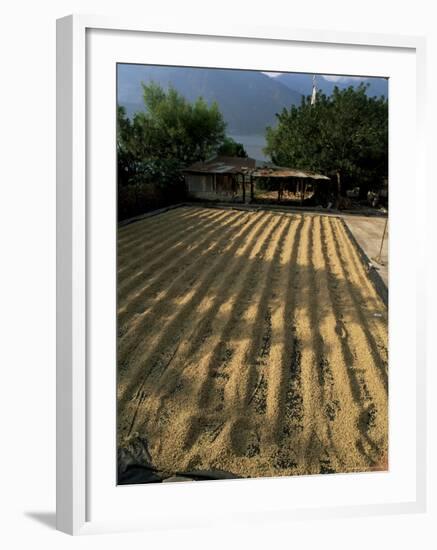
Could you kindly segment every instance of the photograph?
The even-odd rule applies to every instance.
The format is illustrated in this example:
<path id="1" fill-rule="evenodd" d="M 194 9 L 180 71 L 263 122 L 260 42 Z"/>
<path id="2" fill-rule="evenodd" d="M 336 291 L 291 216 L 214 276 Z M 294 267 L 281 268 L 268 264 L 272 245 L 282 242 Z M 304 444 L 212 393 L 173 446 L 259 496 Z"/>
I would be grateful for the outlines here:
<path id="1" fill-rule="evenodd" d="M 116 67 L 117 241 L 116 291 L 117 403 L 117 481 L 118 485 L 389 471 L 388 277 L 389 213 L 389 78 L 367 76 L 318 74 L 272 71 L 118 63 Z"/>

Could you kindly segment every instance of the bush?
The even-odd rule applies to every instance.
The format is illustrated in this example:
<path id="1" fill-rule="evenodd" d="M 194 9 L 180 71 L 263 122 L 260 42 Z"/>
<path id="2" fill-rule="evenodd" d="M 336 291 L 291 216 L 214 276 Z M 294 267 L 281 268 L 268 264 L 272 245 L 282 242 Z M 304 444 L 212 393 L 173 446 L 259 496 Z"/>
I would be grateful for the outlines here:
<path id="1" fill-rule="evenodd" d="M 118 221 L 137 216 L 143 213 L 172 204 L 179 202 L 184 200 L 186 196 L 184 187 L 179 186 L 175 186 L 169 196 L 168 190 L 151 183 L 139 183 L 141 182 L 118 187 L 118 198 L 117 209 Z"/>

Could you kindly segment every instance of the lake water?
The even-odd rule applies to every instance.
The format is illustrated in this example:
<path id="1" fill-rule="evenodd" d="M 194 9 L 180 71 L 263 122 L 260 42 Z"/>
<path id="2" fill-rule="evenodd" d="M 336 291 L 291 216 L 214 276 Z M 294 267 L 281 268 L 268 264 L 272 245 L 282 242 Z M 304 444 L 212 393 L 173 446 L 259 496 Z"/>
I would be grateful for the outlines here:
<path id="1" fill-rule="evenodd" d="M 239 135 L 229 134 L 236 142 L 242 143 L 249 157 L 252 158 L 263 161 L 268 161 L 269 159 L 263 152 L 263 148 L 266 147 L 265 135 Z"/>

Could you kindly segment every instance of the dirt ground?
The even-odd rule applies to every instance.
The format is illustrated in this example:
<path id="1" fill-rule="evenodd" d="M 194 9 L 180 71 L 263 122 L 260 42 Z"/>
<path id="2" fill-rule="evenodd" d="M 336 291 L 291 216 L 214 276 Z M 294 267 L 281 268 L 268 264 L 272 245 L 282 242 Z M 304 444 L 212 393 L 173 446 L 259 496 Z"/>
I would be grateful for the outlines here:
<path id="1" fill-rule="evenodd" d="M 342 220 L 332 217 L 183 207 L 122 227 L 118 234 L 118 439 L 120 448 L 142 442 L 148 460 L 158 470 L 169 474 L 197 470 L 221 470 L 248 477 L 385 470 L 388 458 L 388 378 L 387 311 L 368 278 L 359 257 L 344 228 Z"/>

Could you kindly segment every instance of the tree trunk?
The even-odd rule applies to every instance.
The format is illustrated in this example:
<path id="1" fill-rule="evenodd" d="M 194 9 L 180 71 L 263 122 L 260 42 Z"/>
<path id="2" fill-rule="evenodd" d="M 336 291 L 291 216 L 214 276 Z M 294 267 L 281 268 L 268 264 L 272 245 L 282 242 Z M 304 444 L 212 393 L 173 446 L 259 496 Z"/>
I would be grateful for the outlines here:
<path id="1" fill-rule="evenodd" d="M 341 198 L 341 176 L 340 171 L 338 171 L 336 172 L 337 180 L 337 191 L 336 204 L 336 208 L 338 209 L 340 204 Z"/>

